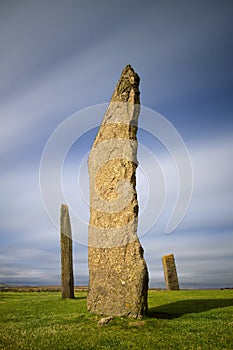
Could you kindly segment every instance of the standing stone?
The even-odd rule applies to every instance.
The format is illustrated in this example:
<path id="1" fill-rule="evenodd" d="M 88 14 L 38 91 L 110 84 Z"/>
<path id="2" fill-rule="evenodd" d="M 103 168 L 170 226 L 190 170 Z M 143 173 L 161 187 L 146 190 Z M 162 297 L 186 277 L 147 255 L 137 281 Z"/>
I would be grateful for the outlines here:
<path id="1" fill-rule="evenodd" d="M 162 257 L 162 262 L 164 271 L 164 275 L 165 279 L 166 287 L 168 290 L 179 290 L 179 284 L 178 279 L 175 262 L 174 256 L 173 254 L 169 254 Z"/>
<path id="2" fill-rule="evenodd" d="M 140 244 L 137 234 L 138 210 L 138 205 L 136 189 L 137 147 L 136 130 L 140 107 L 139 77 L 128 64 L 123 71 L 114 92 L 89 156 L 90 196 L 90 215 L 88 245 L 89 278 L 89 291 L 87 299 L 87 306 L 90 313 L 118 316 L 124 316 L 139 317 L 147 313 L 148 270 L 143 255 L 143 249 Z"/>
<path id="3" fill-rule="evenodd" d="M 61 257 L 61 278 L 62 298 L 74 298 L 74 289 L 73 268 L 72 245 L 72 237 L 70 220 L 69 213 L 67 205 L 61 204 L 60 223 L 60 235 Z"/>

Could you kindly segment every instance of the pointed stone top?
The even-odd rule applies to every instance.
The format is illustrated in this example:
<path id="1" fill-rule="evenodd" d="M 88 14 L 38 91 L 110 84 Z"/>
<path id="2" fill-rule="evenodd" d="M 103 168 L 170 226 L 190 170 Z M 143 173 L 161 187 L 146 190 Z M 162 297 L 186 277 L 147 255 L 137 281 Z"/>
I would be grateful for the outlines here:
<path id="1" fill-rule="evenodd" d="M 63 234 L 69 238 L 72 239 L 71 226 L 69 213 L 68 206 L 64 204 L 61 204 L 60 215 L 60 220 L 61 234 Z"/>
<path id="2" fill-rule="evenodd" d="M 128 64 L 123 70 L 119 79 L 112 97 L 111 102 L 126 102 L 136 104 L 140 104 L 140 98 L 139 85 L 140 79 L 138 75 L 134 70 L 131 65 Z"/>
<path id="3" fill-rule="evenodd" d="M 136 73 L 133 68 L 130 64 L 127 64 L 124 69 L 123 68 L 122 74 L 127 72 L 130 71 L 135 74 L 136 74 Z"/>
<path id="4" fill-rule="evenodd" d="M 63 215 L 69 215 L 68 205 L 65 204 L 61 204 L 61 208 L 60 209 L 61 213 L 63 213 Z"/>

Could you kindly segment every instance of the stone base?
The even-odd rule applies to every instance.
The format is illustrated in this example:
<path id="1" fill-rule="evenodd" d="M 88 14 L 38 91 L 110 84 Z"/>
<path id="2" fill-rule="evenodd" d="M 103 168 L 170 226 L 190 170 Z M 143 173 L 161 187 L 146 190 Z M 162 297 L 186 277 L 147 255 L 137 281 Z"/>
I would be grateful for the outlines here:
<path id="1" fill-rule="evenodd" d="M 147 268 L 143 256 L 143 250 L 138 240 L 124 246 L 109 248 L 93 248 L 89 247 L 89 255 L 92 261 L 90 275 L 90 288 L 87 299 L 87 307 L 90 312 L 96 314 L 118 316 L 127 316 L 136 318 L 147 314 L 147 301 L 148 275 Z"/>

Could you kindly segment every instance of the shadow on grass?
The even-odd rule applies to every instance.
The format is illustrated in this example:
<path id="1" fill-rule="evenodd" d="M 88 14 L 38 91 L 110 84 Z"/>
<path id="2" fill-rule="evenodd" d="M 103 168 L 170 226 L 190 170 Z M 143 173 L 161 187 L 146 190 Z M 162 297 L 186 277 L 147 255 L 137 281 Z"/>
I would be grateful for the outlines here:
<path id="1" fill-rule="evenodd" d="M 87 299 L 86 296 L 80 296 L 76 295 L 72 298 L 62 298 L 61 296 L 61 299 L 62 301 L 73 300 L 77 301 Z"/>
<path id="2" fill-rule="evenodd" d="M 84 300 L 85 299 L 86 301 L 87 297 L 85 296 L 80 296 L 82 297 L 78 296 L 76 296 L 72 299 L 75 300 Z"/>
<path id="3" fill-rule="evenodd" d="M 193 300 L 185 300 L 163 305 L 162 306 L 150 308 L 148 311 L 148 317 L 162 319 L 172 319 L 180 317 L 186 314 L 197 313 L 207 311 L 213 309 L 226 307 L 233 306 L 233 299 L 195 299 Z"/>

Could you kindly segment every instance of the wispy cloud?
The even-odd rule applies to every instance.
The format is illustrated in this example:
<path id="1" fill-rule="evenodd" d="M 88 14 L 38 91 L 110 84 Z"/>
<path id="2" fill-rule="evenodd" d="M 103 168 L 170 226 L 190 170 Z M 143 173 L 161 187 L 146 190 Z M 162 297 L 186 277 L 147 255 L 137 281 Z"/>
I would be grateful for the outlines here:
<path id="1" fill-rule="evenodd" d="M 198 281 L 214 280 L 214 271 L 219 272 L 215 280 L 220 282 L 229 281 L 229 264 L 232 244 L 230 237 L 233 225 L 231 212 L 233 195 L 231 162 L 233 149 L 231 132 L 232 122 L 231 74 L 232 70 L 231 6 L 194 2 L 175 5 L 155 2 L 150 4 L 120 1 L 114 4 L 107 2 L 101 7 L 87 1 L 82 3 L 74 1 L 68 3 L 53 1 L 48 3 L 6 2 L 0 4 L 0 36 L 1 46 L 0 69 L 1 160 L 2 168 L 0 177 L 1 213 L 1 243 L 0 252 L 2 272 L 0 278 L 20 282 L 26 278 L 33 283 L 59 281 L 59 232 L 49 220 L 41 200 L 39 182 L 39 167 L 43 149 L 49 137 L 56 127 L 70 115 L 84 107 L 105 102 L 109 100 L 121 70 L 126 63 L 131 63 L 141 76 L 142 103 L 154 108 L 160 107 L 183 135 L 190 151 L 194 173 L 194 190 L 190 208 L 181 225 L 171 236 L 162 233 L 176 199 L 178 179 L 172 160 L 158 143 L 154 145 L 149 136 L 144 135 L 139 141 L 151 150 L 158 161 L 157 171 L 150 157 L 144 151 L 138 174 L 138 186 L 140 205 L 140 231 L 155 214 L 155 209 L 159 213 L 158 202 L 163 203 L 163 184 L 167 190 L 164 211 L 160 219 L 150 232 L 142 239 L 154 283 L 162 282 L 163 276 L 159 257 L 169 251 L 175 252 L 180 274 L 186 284 L 192 275 Z M 88 206 L 78 191 L 77 174 L 80 162 L 89 149 L 93 135 L 87 135 L 71 151 L 72 157 L 65 162 L 62 177 L 66 199 L 71 208 L 72 221 L 78 215 L 84 222 L 82 229 L 74 223 L 74 236 L 83 243 L 87 241 Z M 77 276 L 87 281 L 87 249 L 76 244 Z M 53 208 L 58 224 L 60 202 L 52 180 L 48 193 L 53 200 Z M 88 188 L 87 169 L 83 166 L 82 188 Z M 78 126 L 81 130 L 86 124 L 87 114 L 83 114 Z M 153 204 L 146 211 L 147 195 L 153 196 Z M 148 188 L 146 173 L 153 174 L 154 180 Z M 53 156 L 60 152 L 63 143 L 58 143 Z M 94 116 L 97 125 L 101 120 L 103 113 Z M 52 178 L 54 168 L 52 163 L 47 175 Z M 83 193 L 88 200 L 88 189 Z M 224 270 L 228 275 L 223 280 Z M 140 122 L 143 127 L 143 115 Z"/>

